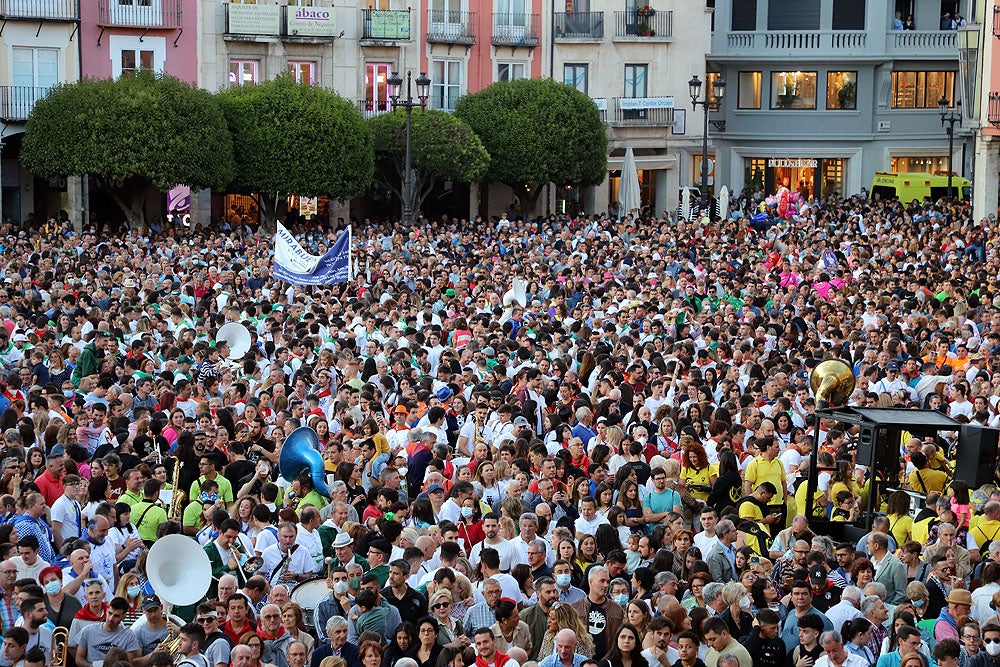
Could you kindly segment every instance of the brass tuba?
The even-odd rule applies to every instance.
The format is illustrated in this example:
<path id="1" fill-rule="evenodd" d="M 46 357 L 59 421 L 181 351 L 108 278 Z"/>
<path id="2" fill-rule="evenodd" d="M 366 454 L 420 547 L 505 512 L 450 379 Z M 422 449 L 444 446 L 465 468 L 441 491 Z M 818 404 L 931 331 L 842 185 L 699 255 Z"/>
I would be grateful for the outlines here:
<path id="1" fill-rule="evenodd" d="M 52 640 L 49 663 L 51 667 L 66 667 L 67 663 L 69 630 L 63 626 L 58 626 L 52 632 Z"/>
<path id="2" fill-rule="evenodd" d="M 325 462 L 322 455 L 319 451 L 319 441 L 318 436 L 312 428 L 306 426 L 294 430 L 285 440 L 280 450 L 279 465 L 279 471 L 282 477 L 289 482 L 294 481 L 295 477 L 306 473 L 310 475 L 315 491 L 325 497 L 329 497 L 329 491 L 325 478 Z"/>
<path id="3" fill-rule="evenodd" d="M 832 404 L 844 404 L 850 396 L 854 389 L 856 380 L 851 367 L 846 363 L 838 359 L 828 359 L 817 365 L 810 374 L 810 384 L 814 392 L 817 407 L 822 408 L 828 407 Z"/>
<path id="4" fill-rule="evenodd" d="M 176 664 L 178 658 L 180 657 L 178 653 L 179 649 L 180 634 L 170 632 L 156 648 L 153 652 L 164 652 L 175 657 L 174 663 Z"/>

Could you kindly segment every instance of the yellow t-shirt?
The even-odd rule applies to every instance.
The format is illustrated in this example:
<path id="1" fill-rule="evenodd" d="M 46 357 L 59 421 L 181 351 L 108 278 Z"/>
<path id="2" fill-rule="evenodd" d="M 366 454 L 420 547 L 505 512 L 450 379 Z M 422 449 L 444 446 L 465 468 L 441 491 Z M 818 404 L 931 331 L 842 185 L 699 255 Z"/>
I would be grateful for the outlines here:
<path id="1" fill-rule="evenodd" d="M 701 486 L 708 487 L 712 486 L 711 479 L 713 476 L 718 477 L 718 464 L 711 464 L 709 467 L 698 470 L 691 468 L 682 468 L 680 476 L 680 480 L 686 483 L 691 494 L 695 498 L 701 500 L 707 500 L 710 490 L 700 490 L 694 487 Z"/>
<path id="2" fill-rule="evenodd" d="M 803 481 L 798 487 L 795 493 L 795 506 L 797 515 L 805 515 L 806 511 L 806 505 L 808 481 Z M 826 506 L 821 502 L 824 494 L 818 487 L 814 495 L 813 512 L 813 517 L 825 518 L 826 514 Z"/>
<path id="3" fill-rule="evenodd" d="M 905 542 L 910 539 L 911 533 L 913 529 L 913 519 L 908 515 L 887 515 L 891 532 L 895 540 L 897 545 L 901 545 Z"/>
<path id="4" fill-rule="evenodd" d="M 988 541 L 995 541 L 1000 538 L 1000 521 L 996 520 L 989 520 L 984 517 L 969 533 L 975 540 L 978 547 L 981 548 Z"/>
<path id="5" fill-rule="evenodd" d="M 771 501 L 776 504 L 783 501 L 781 495 L 786 476 L 786 472 L 783 464 L 777 457 L 769 462 L 762 456 L 757 456 L 748 465 L 744 479 L 751 483 L 751 491 L 764 482 L 772 483 L 780 496 Z"/>
<path id="6" fill-rule="evenodd" d="M 943 492 L 947 484 L 948 474 L 942 471 L 926 468 L 922 470 L 915 470 L 910 474 L 909 479 L 910 488 L 917 492 L 926 494 L 934 492 L 939 493 Z"/>
<path id="7" fill-rule="evenodd" d="M 763 522 L 764 516 L 759 506 L 755 502 L 747 501 L 740 504 L 738 514 L 741 519 L 746 519 L 754 521 L 766 534 L 770 528 Z M 747 544 L 758 553 L 764 553 L 767 546 L 759 544 L 759 539 L 751 533 L 747 533 Z"/>

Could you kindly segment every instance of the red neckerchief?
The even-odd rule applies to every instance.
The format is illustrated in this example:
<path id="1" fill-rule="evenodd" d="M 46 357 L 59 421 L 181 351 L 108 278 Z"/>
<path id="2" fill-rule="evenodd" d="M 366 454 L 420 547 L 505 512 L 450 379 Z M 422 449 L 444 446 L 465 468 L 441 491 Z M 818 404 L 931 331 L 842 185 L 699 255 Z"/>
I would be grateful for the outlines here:
<path id="1" fill-rule="evenodd" d="M 266 632 L 261 624 L 258 626 L 257 633 L 260 638 L 266 641 L 275 640 L 280 638 L 284 635 L 287 634 L 287 630 L 283 626 L 279 626 L 280 633 L 276 635 L 270 635 Z"/>
<path id="2" fill-rule="evenodd" d="M 494 667 L 502 667 L 511 658 L 507 655 L 502 653 L 497 650 L 493 660 Z M 489 667 L 489 663 L 485 661 L 482 657 L 477 654 L 476 661 L 475 660 L 476 667 Z"/>
<path id="3" fill-rule="evenodd" d="M 100 616 L 95 615 L 90 609 L 89 605 L 84 606 L 73 618 L 86 621 L 104 621 L 108 607 L 108 603 L 102 603 L 102 611 Z"/>

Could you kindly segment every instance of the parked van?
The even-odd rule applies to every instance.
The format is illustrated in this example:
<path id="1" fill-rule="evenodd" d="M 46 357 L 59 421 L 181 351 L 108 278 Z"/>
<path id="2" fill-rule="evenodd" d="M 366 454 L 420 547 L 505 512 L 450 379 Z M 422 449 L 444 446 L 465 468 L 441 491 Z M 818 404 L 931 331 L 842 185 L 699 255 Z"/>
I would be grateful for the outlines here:
<path id="1" fill-rule="evenodd" d="M 947 196 L 948 190 L 948 175 L 917 172 L 876 172 L 873 179 L 870 196 L 879 195 L 884 199 L 898 198 L 900 202 L 908 203 L 915 199 L 922 203 L 925 197 L 935 200 Z M 966 201 L 971 199 L 971 182 L 964 177 L 952 175 L 952 190 L 953 196 Z"/>

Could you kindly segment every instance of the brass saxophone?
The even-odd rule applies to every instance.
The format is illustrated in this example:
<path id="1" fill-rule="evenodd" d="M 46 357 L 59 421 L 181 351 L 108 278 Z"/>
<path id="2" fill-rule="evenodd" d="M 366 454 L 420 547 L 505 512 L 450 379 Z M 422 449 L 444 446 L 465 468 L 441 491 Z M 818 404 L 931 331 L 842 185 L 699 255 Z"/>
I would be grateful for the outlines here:
<path id="1" fill-rule="evenodd" d="M 66 667 L 68 650 L 68 639 L 69 631 L 66 627 L 58 626 L 52 632 L 52 642 L 50 654 L 50 667 Z"/>
<path id="2" fill-rule="evenodd" d="M 482 435 L 481 428 L 475 418 L 475 414 L 470 414 L 469 417 L 472 423 L 474 428 L 473 447 L 473 453 L 477 445 L 486 441 Z"/>
<path id="3" fill-rule="evenodd" d="M 179 458 L 175 458 L 174 468 L 172 478 L 172 484 L 173 490 L 168 515 L 168 520 L 176 521 L 181 519 L 183 509 L 183 505 L 186 495 L 179 487 L 179 483 L 181 464 Z"/>

